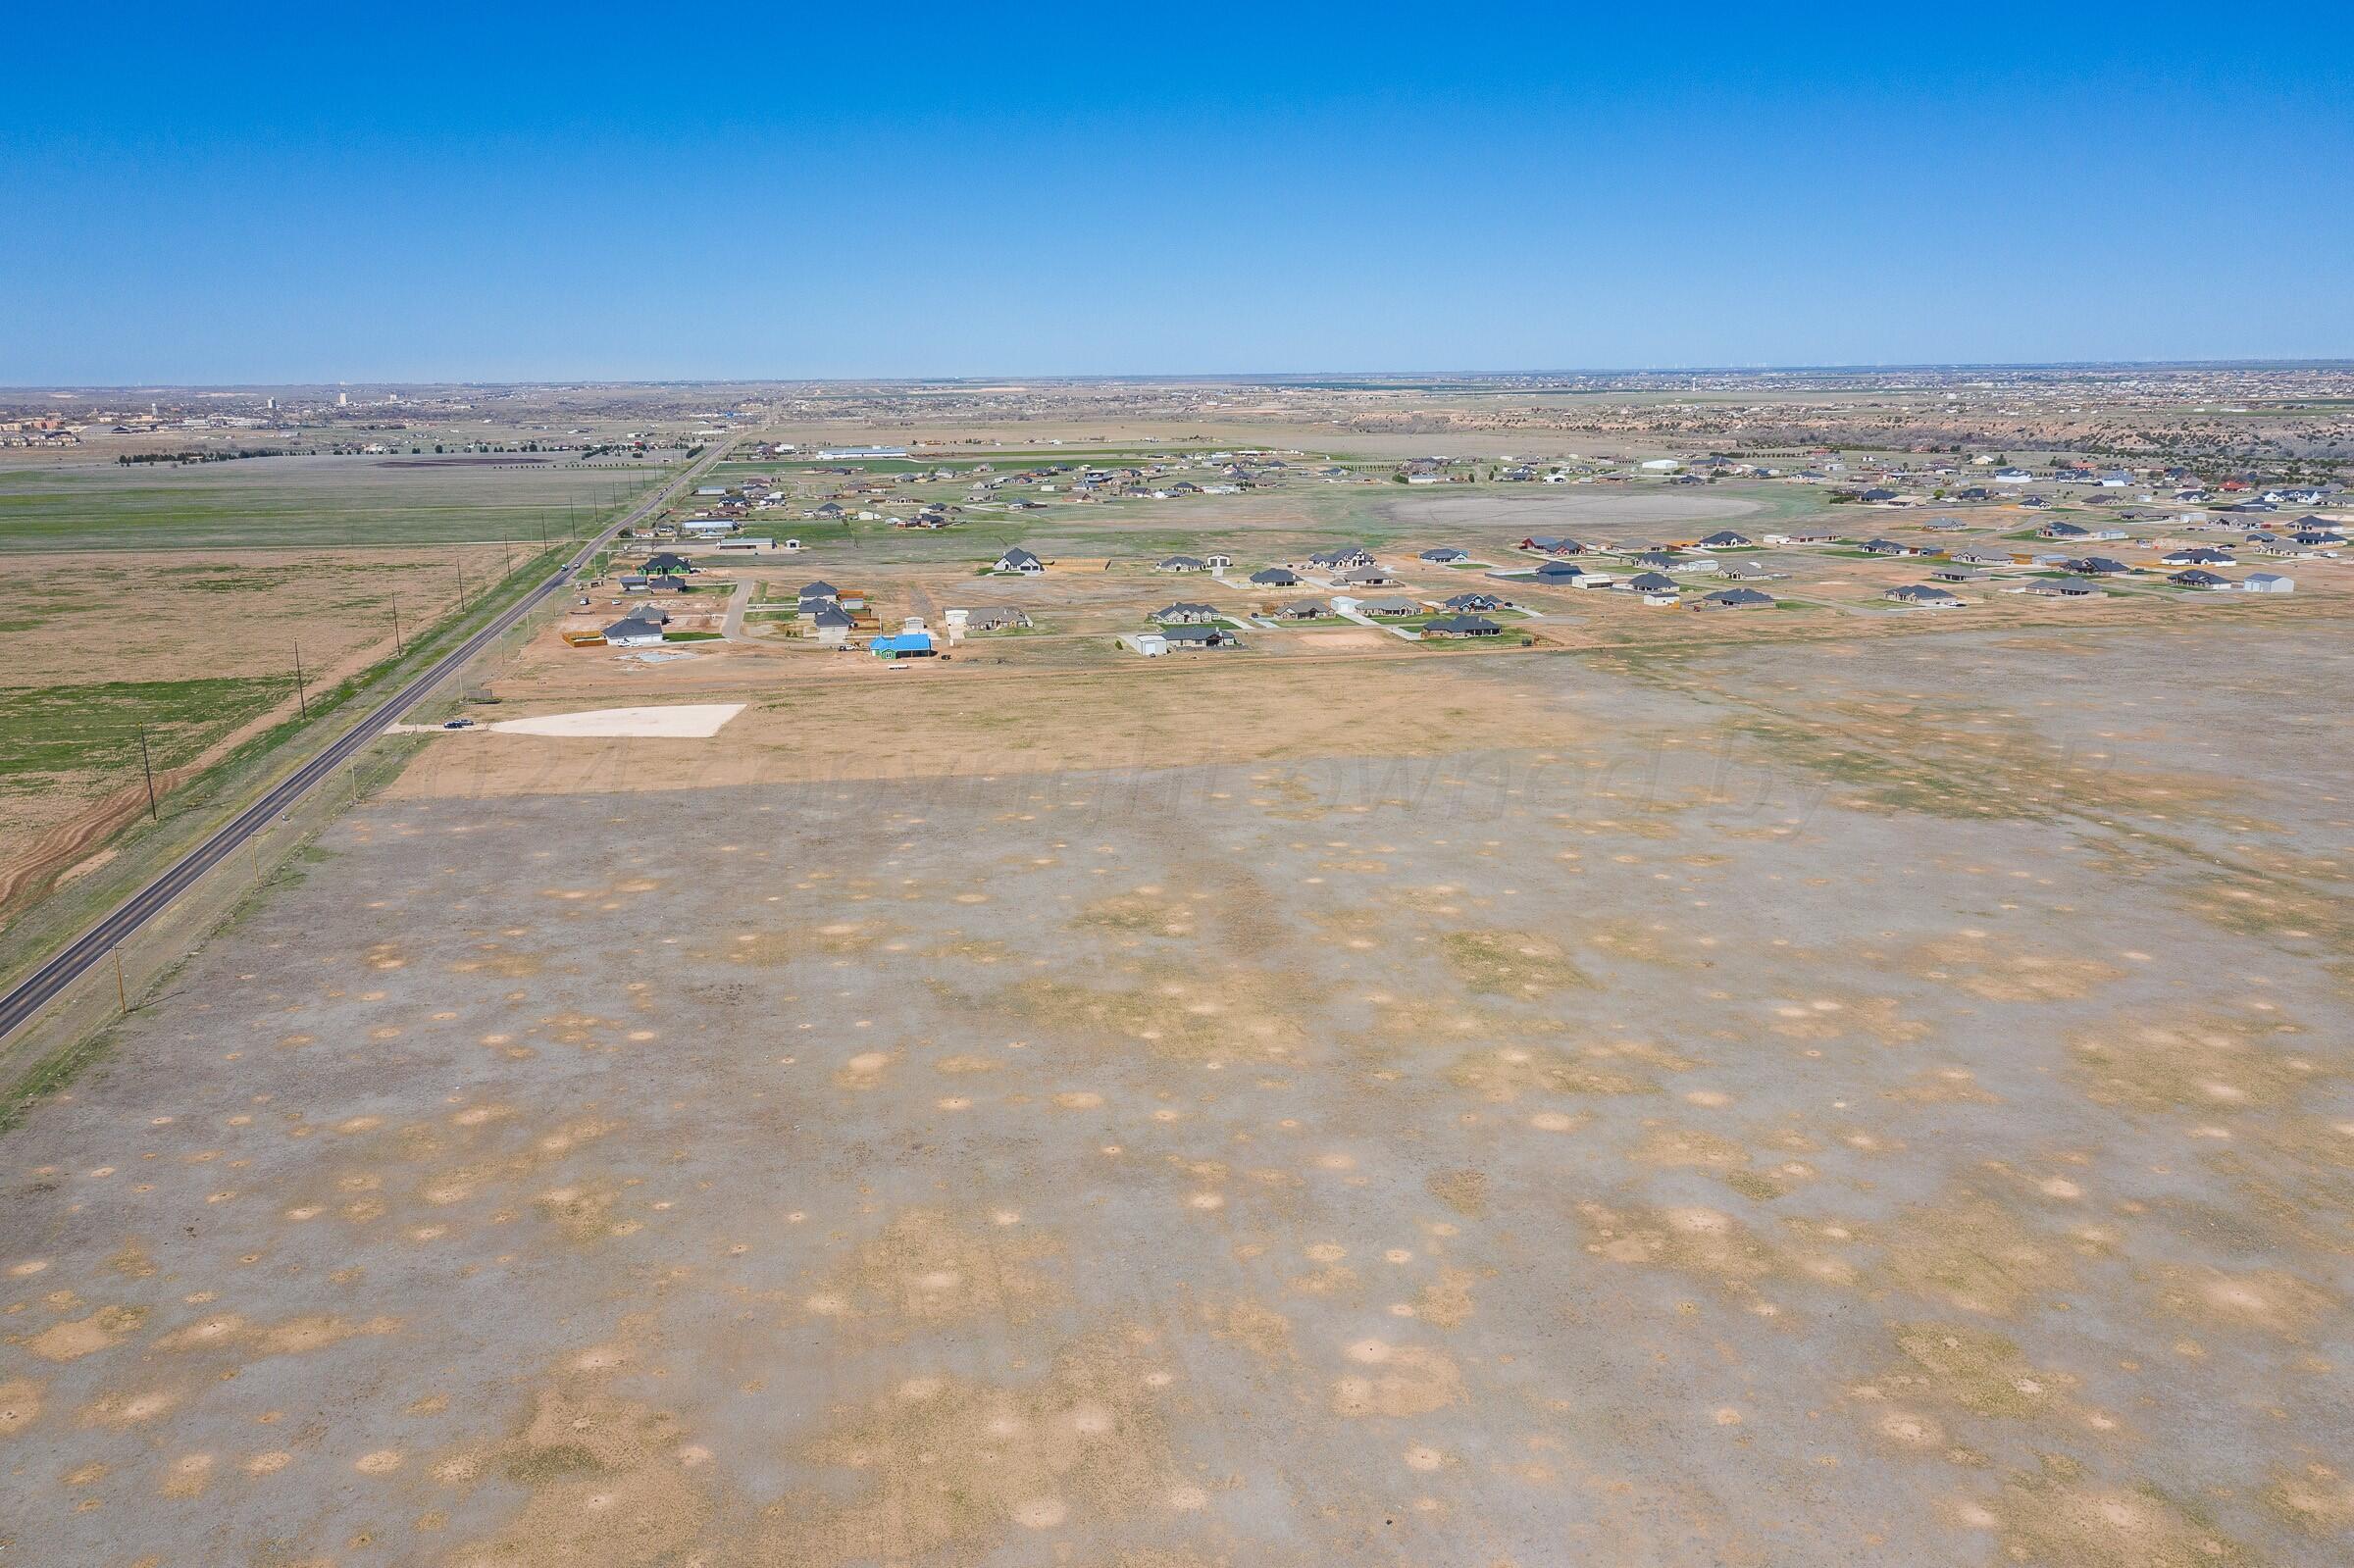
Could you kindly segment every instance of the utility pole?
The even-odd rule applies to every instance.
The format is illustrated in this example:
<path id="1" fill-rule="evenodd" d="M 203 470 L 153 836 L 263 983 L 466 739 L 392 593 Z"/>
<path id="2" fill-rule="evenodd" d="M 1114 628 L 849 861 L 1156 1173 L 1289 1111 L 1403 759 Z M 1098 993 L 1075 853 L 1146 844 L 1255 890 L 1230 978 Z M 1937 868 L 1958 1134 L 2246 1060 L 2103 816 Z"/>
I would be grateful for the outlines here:
<path id="1" fill-rule="evenodd" d="M 395 596 L 391 601 L 391 620 L 396 645 L 396 658 L 406 652 L 402 644 L 401 635 L 397 613 L 397 600 Z"/>
<path id="2" fill-rule="evenodd" d="M 460 600 L 462 614 L 468 609 L 467 598 L 462 564 L 456 568 L 458 594 Z"/>
<path id="3" fill-rule="evenodd" d="M 119 1012 L 127 1017 L 128 1009 L 127 986 L 118 943 L 109 950 L 113 958 L 115 972 L 118 983 Z"/>
<path id="4" fill-rule="evenodd" d="M 299 642 L 295 639 L 293 646 L 294 683 L 297 688 L 298 704 L 302 718 L 308 718 L 307 699 L 299 652 Z"/>
<path id="5" fill-rule="evenodd" d="M 150 808 L 151 821 L 160 821 L 149 748 L 143 723 L 138 726 L 138 739 L 142 762 L 142 767 Z"/>

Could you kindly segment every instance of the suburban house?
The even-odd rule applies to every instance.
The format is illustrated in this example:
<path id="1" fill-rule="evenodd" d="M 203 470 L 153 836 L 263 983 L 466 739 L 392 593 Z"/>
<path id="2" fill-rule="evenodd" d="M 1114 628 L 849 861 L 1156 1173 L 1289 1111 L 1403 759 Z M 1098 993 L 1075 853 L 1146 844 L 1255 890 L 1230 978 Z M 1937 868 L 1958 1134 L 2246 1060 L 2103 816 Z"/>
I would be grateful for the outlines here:
<path id="1" fill-rule="evenodd" d="M 2111 558 L 2097 557 L 2085 557 L 2071 560 L 2065 563 L 2065 569 L 2082 576 L 2096 577 L 2122 575 L 2131 570 L 2124 564 Z"/>
<path id="2" fill-rule="evenodd" d="M 1273 608 L 1266 613 L 1276 619 L 1307 620 L 1328 617 L 1333 614 L 1331 607 L 1319 599 L 1295 600 Z"/>
<path id="3" fill-rule="evenodd" d="M 1454 565 L 1466 562 L 1470 559 L 1466 552 L 1458 548 L 1444 547 L 1421 551 L 1417 559 L 1425 563 L 1435 565 Z"/>
<path id="4" fill-rule="evenodd" d="M 1496 623 L 1474 615 L 1464 615 L 1434 619 L 1423 628 L 1423 635 L 1427 637 L 1452 638 L 1497 636 L 1504 630 Z"/>
<path id="5" fill-rule="evenodd" d="M 2161 564 L 2181 567 L 2202 567 L 2232 564 L 2233 558 L 2227 551 L 2208 546 L 2189 546 L 2171 551 L 2160 558 Z"/>
<path id="6" fill-rule="evenodd" d="M 1946 589 L 1928 584 L 1906 584 L 1887 589 L 1886 597 L 1904 603 L 1938 608 L 1959 608 L 1965 602 Z"/>
<path id="7" fill-rule="evenodd" d="M 1341 571 L 1373 566 L 1374 558 L 1371 552 L 1359 546 L 1351 546 L 1332 551 L 1312 553 L 1306 562 L 1310 567 Z"/>
<path id="8" fill-rule="evenodd" d="M 1657 572 L 1646 572 L 1637 575 L 1622 584 L 1626 589 L 1645 594 L 1675 594 L 1678 590 L 1678 585 L 1673 579 Z"/>
<path id="9" fill-rule="evenodd" d="M 2101 590 L 2089 582 L 2046 580 L 2027 584 L 2017 591 L 2041 597 L 2078 599 L 2098 595 Z"/>
<path id="10" fill-rule="evenodd" d="M 1906 545 L 1898 541 L 1880 537 L 1875 537 L 1863 542 L 1859 547 L 1864 553 L 1885 556 L 1900 556 L 1912 553 Z"/>
<path id="11" fill-rule="evenodd" d="M 1971 566 L 1948 562 L 1931 568 L 1929 575 L 1934 581 L 1959 583 L 1977 581 L 1979 575 Z"/>
<path id="12" fill-rule="evenodd" d="M 1206 565 L 1203 560 L 1185 555 L 1175 555 L 1158 562 L 1153 570 L 1164 573 L 1197 573 L 1206 570 Z"/>
<path id="13" fill-rule="evenodd" d="M 811 624 L 816 638 L 821 644 L 841 645 L 845 643 L 854 625 L 852 618 L 845 612 L 830 602 L 811 614 Z"/>
<path id="14" fill-rule="evenodd" d="M 1251 574 L 1249 581 L 1252 584 L 1259 586 L 1297 586 L 1303 580 L 1289 568 L 1273 567 Z"/>
<path id="15" fill-rule="evenodd" d="M 1397 618 L 1421 613 L 1422 606 L 1412 599 L 1397 596 L 1381 596 L 1357 601 L 1356 607 L 1360 614 L 1383 618 Z"/>
<path id="16" fill-rule="evenodd" d="M 1533 535 L 1521 540 L 1517 548 L 1555 556 L 1570 556 L 1585 553 L 1588 547 L 1580 541 L 1564 536 Z"/>
<path id="17" fill-rule="evenodd" d="M 1024 575 L 1039 575 L 1046 569 L 1042 560 L 1030 551 L 1018 546 L 1007 549 L 995 563 L 992 570 L 1000 573 L 1016 573 Z"/>
<path id="18" fill-rule="evenodd" d="M 1693 608 L 1714 610 L 1771 607 L 1776 601 L 1766 593 L 1750 588 L 1735 587 L 1709 594 L 1694 602 Z"/>
<path id="19" fill-rule="evenodd" d="M 1220 619 L 1219 612 L 1208 604 L 1179 601 L 1151 613 L 1150 619 L 1165 627 L 1211 624 Z"/>
<path id="20" fill-rule="evenodd" d="M 1548 585 L 1561 586 L 1573 584 L 1580 579 L 1588 575 L 1585 569 L 1566 561 L 1550 560 L 1538 565 L 1533 574 L 1533 581 Z"/>
<path id="21" fill-rule="evenodd" d="M 1353 567 L 1334 576 L 1332 580 L 1337 585 L 1355 587 L 1388 585 L 1395 582 L 1397 579 L 1382 568 L 1369 564 Z"/>
<path id="22" fill-rule="evenodd" d="M 650 556 L 642 570 L 646 576 L 685 574 L 693 571 L 691 564 L 686 557 L 672 552 L 662 552 Z"/>
<path id="23" fill-rule="evenodd" d="M 603 636 L 607 644 L 618 647 L 639 647 L 658 645 L 665 639 L 663 626 L 656 621 L 640 619 L 634 615 L 603 628 Z"/>
<path id="24" fill-rule="evenodd" d="M 1696 548 L 1707 549 L 1731 549 L 1753 547 L 1754 541 L 1747 536 L 1732 531 L 1721 531 L 1705 537 L 1697 542 Z"/>
<path id="25" fill-rule="evenodd" d="M 869 645 L 875 656 L 895 659 L 904 657 L 932 657 L 936 652 L 932 636 L 928 632 L 916 631 L 873 637 Z"/>
<path id="26" fill-rule="evenodd" d="M 1017 608 L 1000 606 L 989 608 L 970 609 L 963 612 L 965 630 L 974 632 L 998 632 L 1028 628 L 1033 624 L 1026 613 Z"/>
<path id="27" fill-rule="evenodd" d="M 1948 560 L 1966 566 L 2005 566 L 2013 563 L 2011 553 L 1978 548 L 1965 548 L 1950 552 Z"/>
<path id="28" fill-rule="evenodd" d="M 1442 601 L 1440 608 L 1449 612 L 1460 614 L 1469 612 L 1490 611 L 1507 608 L 1507 601 L 1495 594 L 1479 591 L 1465 591 L 1452 596 Z"/>
<path id="29" fill-rule="evenodd" d="M 1752 560 L 1735 560 L 1722 563 L 1719 569 L 1720 575 L 1736 582 L 1759 582 L 1771 581 L 1787 575 L 1773 570 L 1763 562 Z"/>
<path id="30" fill-rule="evenodd" d="M 1241 639 L 1232 632 L 1221 628 L 1193 625 L 1175 625 L 1167 628 L 1159 634 L 1168 647 L 1242 647 Z"/>
<path id="31" fill-rule="evenodd" d="M 2199 568 L 2193 568 L 2171 575 L 2167 581 L 2180 587 L 2204 590 L 2228 590 L 2234 585 L 2229 580 Z"/>

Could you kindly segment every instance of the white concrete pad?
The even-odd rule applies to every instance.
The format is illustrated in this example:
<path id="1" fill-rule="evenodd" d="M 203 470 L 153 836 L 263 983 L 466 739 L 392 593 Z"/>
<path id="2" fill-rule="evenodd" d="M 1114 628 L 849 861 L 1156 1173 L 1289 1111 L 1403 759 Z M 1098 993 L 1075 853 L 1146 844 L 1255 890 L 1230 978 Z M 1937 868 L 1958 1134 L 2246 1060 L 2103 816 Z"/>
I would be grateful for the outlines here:
<path id="1" fill-rule="evenodd" d="M 699 738 L 712 737 L 746 705 L 740 703 L 722 704 L 691 704 L 604 709 L 495 722 L 486 728 L 499 733 L 556 736 Z"/>

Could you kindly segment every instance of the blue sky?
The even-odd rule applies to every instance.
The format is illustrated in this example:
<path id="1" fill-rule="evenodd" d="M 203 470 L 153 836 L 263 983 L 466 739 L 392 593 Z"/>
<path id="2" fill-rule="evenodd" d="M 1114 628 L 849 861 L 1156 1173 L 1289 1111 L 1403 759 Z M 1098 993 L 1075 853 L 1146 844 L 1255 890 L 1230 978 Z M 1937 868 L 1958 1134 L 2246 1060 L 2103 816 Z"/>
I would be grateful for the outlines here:
<path id="1" fill-rule="evenodd" d="M 761 11 L 492 7 L 471 14 L 133 7 L 16 37 L 0 59 L 0 384 L 1453 370 L 2354 355 L 2354 8 L 1686 8 L 1656 18 L 1568 8 L 882 8 L 860 14 Z"/>

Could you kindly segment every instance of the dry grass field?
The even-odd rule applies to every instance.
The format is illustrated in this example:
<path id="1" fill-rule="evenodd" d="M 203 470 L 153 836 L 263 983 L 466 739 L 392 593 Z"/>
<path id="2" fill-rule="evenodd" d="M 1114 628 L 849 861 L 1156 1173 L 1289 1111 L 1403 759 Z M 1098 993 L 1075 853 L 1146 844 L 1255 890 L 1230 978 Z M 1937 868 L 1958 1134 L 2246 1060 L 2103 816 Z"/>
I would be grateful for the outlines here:
<path id="1" fill-rule="evenodd" d="M 1820 486 L 1329 485 L 1290 481 L 1259 493 L 984 511 L 940 533 L 827 523 L 795 556 L 716 556 L 689 595 L 594 588 L 472 681 L 479 729 L 403 735 L 407 771 L 348 812 L 100 1042 L 95 1064 L 0 1137 L 0 1561 L 147 1568 L 901 1568 L 1939 1564 L 1962 1568 L 2325 1568 L 2354 1543 L 2354 819 L 2347 564 L 2300 563 L 2294 595 L 2181 594 L 2145 570 L 2079 603 L 2003 591 L 2050 579 L 2005 564 L 1933 612 L 1884 598 L 1930 565 L 1827 546 L 1745 550 L 1776 606 L 1706 613 L 1631 594 L 1535 582 L 1520 537 L 1561 531 L 1612 548 L 1821 519 Z M 364 663 L 372 595 L 455 586 L 451 547 L 77 556 L 42 626 L 0 633 L 29 688 L 72 699 L 79 674 L 264 690 L 278 639 Z M 1351 390 L 1269 388 L 1180 426 L 1113 415 L 964 427 L 980 442 L 1216 440 L 1401 458 L 1431 450 L 1427 430 L 1348 429 Z M 1492 642 L 1413 641 L 1389 623 L 1282 624 L 1250 571 L 1362 539 L 1419 603 L 1485 589 L 1518 606 Z M 1035 624 L 898 664 L 793 634 L 794 589 L 816 578 L 864 592 L 882 631 L 953 608 L 1021 608 Z M 1144 660 L 1115 641 L 1173 599 L 1212 604 L 1246 645 Z M 585 711 L 689 705 L 716 733 L 563 734 Z M 638 650 L 565 644 L 643 601 L 695 638 Z M 2034 515 L 1988 504 L 1949 540 L 2023 548 Z M 1917 513 L 1836 508 L 1843 536 L 1927 537 Z M 1457 451 L 1528 452 L 1500 398 Z M 978 575 L 1015 542 L 1051 563 L 1041 578 Z M 1151 566 L 1217 548 L 1236 557 L 1224 579 Z M 842 444 L 844 422 L 770 433 Z M 2113 546 L 2145 566 L 2164 527 Z M 904 442 L 918 415 L 854 437 Z"/>
<path id="2" fill-rule="evenodd" d="M 2354 1509 L 2341 1444 L 2354 1211 L 2343 723 L 2297 726 L 2255 700 L 2292 667 L 2343 683 L 2334 625 L 1967 629 L 1886 637 L 1612 651 L 1028 671 L 1015 664 L 867 674 L 870 659 L 748 648 L 606 683 L 634 693 L 698 664 L 741 666 L 779 686 L 708 742 L 449 734 L 119 1034 L 100 1072 L 8 1137 L 0 1258 L 0 1466 L 15 1503 L 0 1536 L 26 1561 L 512 1565 L 1560 1563 L 2322 1564 L 2339 1561 Z"/>

